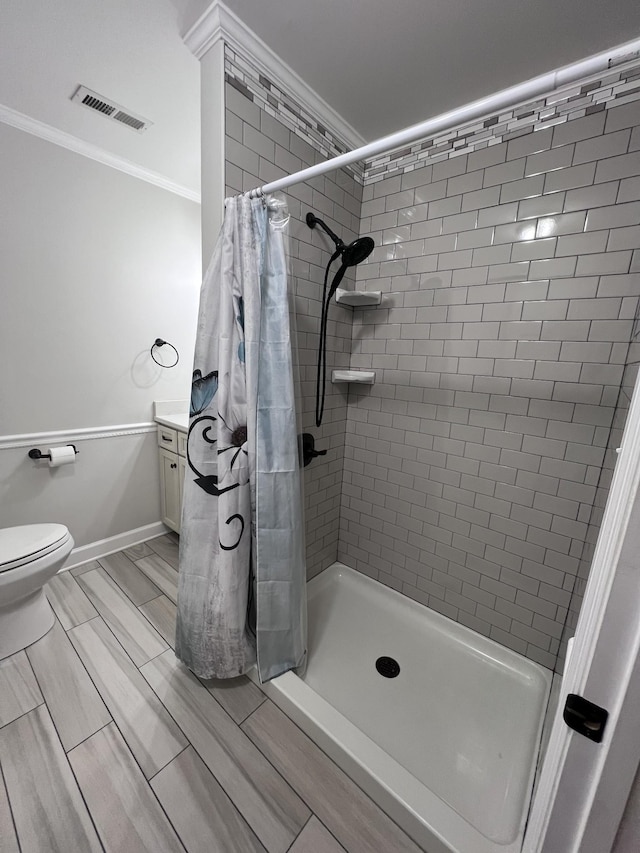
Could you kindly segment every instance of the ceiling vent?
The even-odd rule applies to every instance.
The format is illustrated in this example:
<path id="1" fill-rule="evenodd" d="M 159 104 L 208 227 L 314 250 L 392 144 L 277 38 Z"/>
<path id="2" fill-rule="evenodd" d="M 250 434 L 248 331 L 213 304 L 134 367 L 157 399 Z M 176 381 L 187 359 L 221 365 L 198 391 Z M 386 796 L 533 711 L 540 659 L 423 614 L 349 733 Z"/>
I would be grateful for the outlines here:
<path id="1" fill-rule="evenodd" d="M 106 117 L 126 126 L 139 133 L 143 132 L 154 123 L 135 114 L 107 98 L 81 85 L 72 96 L 71 100 L 100 113 Z"/>

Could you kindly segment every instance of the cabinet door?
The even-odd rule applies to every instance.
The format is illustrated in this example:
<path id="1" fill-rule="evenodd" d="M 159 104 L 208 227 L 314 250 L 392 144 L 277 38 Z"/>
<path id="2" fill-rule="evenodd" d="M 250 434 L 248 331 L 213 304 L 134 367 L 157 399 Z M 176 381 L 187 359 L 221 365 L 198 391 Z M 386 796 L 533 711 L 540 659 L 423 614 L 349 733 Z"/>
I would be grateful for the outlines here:
<path id="1" fill-rule="evenodd" d="M 180 523 L 182 511 L 184 484 L 186 468 L 186 458 L 180 456 L 178 459 L 179 494 L 179 504 L 178 527 L 180 526 Z M 175 532 L 179 532 L 179 528 L 178 530 Z"/>
<path id="2" fill-rule="evenodd" d="M 180 520 L 180 482 L 178 470 L 179 457 L 174 453 L 167 451 L 163 448 L 159 448 L 161 499 L 161 511 L 162 521 L 174 531 L 179 532 Z"/>
<path id="3" fill-rule="evenodd" d="M 179 432 L 177 434 L 177 451 L 180 456 L 186 457 L 187 453 L 187 433 Z"/>

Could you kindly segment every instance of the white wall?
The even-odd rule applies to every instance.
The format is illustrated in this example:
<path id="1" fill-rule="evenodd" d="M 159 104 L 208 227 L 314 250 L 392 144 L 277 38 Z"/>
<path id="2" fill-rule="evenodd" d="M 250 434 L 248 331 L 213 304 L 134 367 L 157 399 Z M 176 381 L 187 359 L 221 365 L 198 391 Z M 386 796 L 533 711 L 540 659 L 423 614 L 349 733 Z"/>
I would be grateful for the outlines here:
<path id="1" fill-rule="evenodd" d="M 200 275 L 199 206 L 186 199 L 7 126 L 0 126 L 0 147 L 2 298 L 0 357 L 4 372 L 0 435 L 150 420 L 152 400 L 182 398 L 189 387 Z M 148 359 L 148 349 L 158 335 L 176 345 L 183 358 L 174 370 L 161 370 Z"/>
<path id="2" fill-rule="evenodd" d="M 75 442 L 79 453 L 75 464 L 51 470 L 46 462 L 33 462 L 27 457 L 28 448 L 0 449 L 0 527 L 4 527 L 45 521 L 66 524 L 74 537 L 76 547 L 99 542 L 122 533 L 159 522 L 160 516 L 158 459 L 155 433 L 140 434 Z M 98 549 L 103 553 L 115 549 L 107 545 Z"/>
<path id="3" fill-rule="evenodd" d="M 27 448 L 3 449 L 3 436 L 150 422 L 153 401 L 188 398 L 200 280 L 200 208 L 195 203 L 18 130 L 0 124 L 0 256 L 1 260 L 0 359 L 2 374 L 0 392 L 0 526 L 52 519 L 66 523 L 80 546 L 160 519 L 153 433 L 80 442 L 76 465 L 53 471 L 26 458 Z M 157 336 L 174 343 L 182 356 L 176 369 L 162 370 L 150 361 L 148 350 Z"/>

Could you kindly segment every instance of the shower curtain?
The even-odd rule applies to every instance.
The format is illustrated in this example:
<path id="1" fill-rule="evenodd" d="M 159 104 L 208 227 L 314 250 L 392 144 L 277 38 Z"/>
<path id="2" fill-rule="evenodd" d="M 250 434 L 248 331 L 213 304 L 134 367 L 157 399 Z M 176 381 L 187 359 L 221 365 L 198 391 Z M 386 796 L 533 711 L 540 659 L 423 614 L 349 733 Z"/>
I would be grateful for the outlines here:
<path id="1" fill-rule="evenodd" d="M 286 243 L 288 217 L 282 200 L 227 198 L 224 224 L 202 285 L 192 383 L 181 531 L 176 655 L 198 676 L 206 678 L 233 678 L 246 672 L 256 661 L 261 682 L 303 665 L 306 652 L 306 604 L 301 482 L 300 478 L 288 300 Z"/>

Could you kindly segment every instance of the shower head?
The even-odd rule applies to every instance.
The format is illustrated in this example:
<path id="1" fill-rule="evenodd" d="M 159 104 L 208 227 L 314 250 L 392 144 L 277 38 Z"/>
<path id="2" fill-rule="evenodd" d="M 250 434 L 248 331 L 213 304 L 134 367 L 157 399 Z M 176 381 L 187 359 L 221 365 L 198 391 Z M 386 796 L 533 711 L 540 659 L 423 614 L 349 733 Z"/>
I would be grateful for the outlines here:
<path id="1" fill-rule="evenodd" d="M 336 249 L 342 256 L 342 266 L 345 267 L 355 266 L 367 258 L 371 253 L 375 246 L 373 239 L 369 237 L 358 238 L 351 243 L 347 245 L 328 227 L 324 221 L 315 216 L 312 212 L 308 212 L 306 216 L 306 224 L 313 229 L 317 224 L 329 235 L 336 245 Z"/>
<path id="2" fill-rule="evenodd" d="M 320 332 L 318 354 L 318 364 L 316 380 L 316 426 L 321 426 L 324 409 L 326 386 L 327 354 L 327 326 L 329 305 L 349 267 L 355 266 L 365 260 L 371 253 L 376 245 L 371 237 L 361 237 L 346 245 L 325 223 L 309 211 L 306 216 L 306 223 L 312 230 L 318 224 L 333 241 L 336 247 L 327 264 L 325 272 L 321 308 Z M 341 264 L 329 286 L 329 274 L 331 266 L 340 257 Z"/>
<path id="3" fill-rule="evenodd" d="M 342 264 L 345 266 L 355 266 L 367 258 L 375 248 L 375 244 L 372 238 L 367 236 L 355 240 L 350 244 L 342 249 Z"/>

